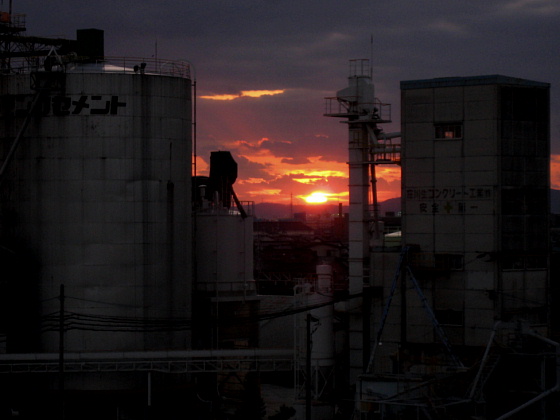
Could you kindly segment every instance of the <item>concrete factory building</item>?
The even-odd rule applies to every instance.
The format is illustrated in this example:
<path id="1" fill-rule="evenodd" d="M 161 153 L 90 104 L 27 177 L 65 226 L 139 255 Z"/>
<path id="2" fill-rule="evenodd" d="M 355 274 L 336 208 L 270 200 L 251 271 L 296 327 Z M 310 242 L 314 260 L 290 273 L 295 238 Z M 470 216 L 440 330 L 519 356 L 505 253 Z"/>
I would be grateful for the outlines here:
<path id="1" fill-rule="evenodd" d="M 402 99 L 403 167 L 402 177 L 403 195 L 403 240 L 406 245 L 418 247 L 411 263 L 418 270 L 430 273 L 425 289 L 433 290 L 432 305 L 439 322 L 447 325 L 446 330 L 454 344 L 472 346 L 482 345 L 487 341 L 495 321 L 523 318 L 547 332 L 548 319 L 549 187 L 549 84 L 498 76 L 482 76 L 401 82 Z M 428 332 L 412 320 L 420 318 L 411 312 L 408 336 L 411 341 L 424 340 Z"/>
<path id="2" fill-rule="evenodd" d="M 462 418 L 465 414 L 507 418 L 522 410 L 534 418 L 552 418 L 556 409 L 545 398 L 558 390 L 557 343 L 550 341 L 549 234 L 549 84 L 496 75 L 486 76 L 447 78 L 401 82 L 402 104 L 402 249 L 399 258 L 394 254 L 394 276 L 377 267 L 386 267 L 391 257 L 380 251 L 373 253 L 374 274 L 372 281 L 376 314 L 375 335 L 369 368 L 359 381 L 360 411 L 376 418 L 373 413 L 383 413 L 380 418 L 445 413 L 448 418 Z"/>
<path id="3" fill-rule="evenodd" d="M 348 385 L 356 389 L 355 414 L 364 419 L 433 418 L 460 419 L 481 415 L 504 419 L 521 411 L 536 418 L 551 418 L 557 410 L 549 396 L 559 391 L 557 364 L 559 344 L 550 340 L 549 149 L 549 84 L 497 75 L 432 79 L 401 82 L 401 133 L 385 133 L 382 125 L 391 122 L 390 105 L 376 99 L 368 65 L 362 60 L 351 60 L 348 86 L 327 100 L 325 116 L 343 118 L 348 127 L 349 172 L 349 304 L 341 310 L 348 315 L 347 345 Z M 401 247 L 388 242 L 377 204 L 376 167 L 393 163 L 402 166 L 402 190 Z"/>

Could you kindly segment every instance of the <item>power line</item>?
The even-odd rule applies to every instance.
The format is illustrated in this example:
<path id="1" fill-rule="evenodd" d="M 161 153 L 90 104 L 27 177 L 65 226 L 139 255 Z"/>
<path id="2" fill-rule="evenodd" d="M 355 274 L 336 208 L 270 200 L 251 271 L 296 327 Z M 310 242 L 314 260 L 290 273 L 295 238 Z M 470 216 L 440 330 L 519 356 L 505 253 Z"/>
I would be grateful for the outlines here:
<path id="1" fill-rule="evenodd" d="M 65 331 L 74 330 L 118 332 L 155 332 L 162 331 L 166 332 L 192 330 L 192 319 L 183 317 L 164 317 L 160 318 L 146 317 L 134 317 L 86 314 L 72 311 L 64 311 L 63 322 Z M 355 298 L 361 297 L 364 293 L 358 293 L 348 296 L 310 305 L 273 312 L 265 312 L 257 314 L 232 318 L 213 318 L 209 322 L 216 326 L 224 326 L 263 321 L 294 315 Z M 46 315 L 41 318 L 41 329 L 44 332 L 60 330 L 60 314 L 57 312 Z"/>

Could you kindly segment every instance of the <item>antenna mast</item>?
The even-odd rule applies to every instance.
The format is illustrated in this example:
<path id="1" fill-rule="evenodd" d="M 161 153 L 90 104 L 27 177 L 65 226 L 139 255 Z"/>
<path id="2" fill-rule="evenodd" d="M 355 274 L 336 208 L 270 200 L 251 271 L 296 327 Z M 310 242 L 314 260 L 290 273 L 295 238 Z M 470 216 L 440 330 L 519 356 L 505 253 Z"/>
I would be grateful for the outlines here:
<path id="1" fill-rule="evenodd" d="M 373 79 L 373 34 L 370 34 L 370 78 Z"/>

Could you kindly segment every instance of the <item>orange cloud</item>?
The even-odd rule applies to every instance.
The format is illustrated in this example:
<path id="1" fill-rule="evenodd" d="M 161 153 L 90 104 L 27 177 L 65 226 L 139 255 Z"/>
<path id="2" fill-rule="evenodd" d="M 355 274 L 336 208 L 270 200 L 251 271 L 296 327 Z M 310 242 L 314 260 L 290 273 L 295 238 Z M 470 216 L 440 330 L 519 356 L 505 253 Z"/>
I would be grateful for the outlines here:
<path id="1" fill-rule="evenodd" d="M 282 94 L 286 91 L 284 90 L 256 90 L 252 91 L 241 91 L 241 96 L 253 97 L 270 96 L 281 94 Z"/>
<path id="2" fill-rule="evenodd" d="M 237 95 L 229 94 L 222 94 L 220 95 L 206 95 L 198 97 L 201 99 L 220 100 L 218 101 L 233 100 L 238 98 L 242 95 L 239 94 Z"/>
<path id="3" fill-rule="evenodd" d="M 305 171 L 299 170 L 294 171 L 289 171 L 285 173 L 292 175 L 305 175 L 309 177 L 320 177 L 319 179 L 323 178 L 332 177 L 347 177 L 347 170 L 309 170 Z M 312 160 L 314 158 L 307 158 L 311 160 L 311 163 L 313 165 L 321 164 L 321 161 Z M 333 162 L 325 162 L 329 166 L 333 166 Z M 346 164 L 340 164 L 342 168 L 346 167 Z"/>
<path id="4" fill-rule="evenodd" d="M 287 203 L 295 198 L 304 203 L 312 193 L 319 192 L 324 193 L 328 203 L 348 202 L 348 165 L 344 162 L 324 161 L 321 156 L 308 156 L 299 163 L 286 164 L 283 156 L 275 156 L 269 149 L 256 147 L 248 143 L 237 142 L 237 146 L 243 149 L 242 157 L 249 162 L 260 165 L 262 173 L 266 173 L 268 177 L 257 177 L 245 179 L 238 179 L 236 192 L 246 200 L 280 202 Z M 376 167 L 378 197 L 379 201 L 400 196 L 400 168 L 393 166 Z M 260 144 L 269 139 L 262 139 Z"/>
<path id="5" fill-rule="evenodd" d="M 293 181 L 298 182 L 304 184 L 311 184 L 322 180 L 325 178 L 293 178 Z"/>
<path id="6" fill-rule="evenodd" d="M 259 184 L 265 182 L 266 182 L 266 180 L 262 178 L 246 178 L 248 179 L 243 179 L 239 180 L 239 183 L 244 184 Z"/>
<path id="7" fill-rule="evenodd" d="M 281 189 L 262 189 L 260 190 L 250 191 L 246 191 L 246 193 L 255 196 L 275 196 L 279 195 L 282 191 Z"/>
<path id="8" fill-rule="evenodd" d="M 401 177 L 401 168 L 392 164 L 391 166 L 376 166 L 376 177 L 385 179 L 388 182 L 392 182 L 397 180 L 400 181 Z"/>
<path id="9" fill-rule="evenodd" d="M 239 166 L 238 177 L 234 186 L 236 193 L 240 199 L 245 201 L 287 203 L 295 199 L 301 204 L 305 204 L 305 198 L 314 192 L 324 193 L 328 203 L 348 203 L 348 166 L 343 156 L 336 155 L 327 160 L 324 156 L 317 154 L 317 148 L 314 148 L 313 155 L 308 156 L 305 150 L 298 149 L 290 140 L 277 141 L 264 137 L 254 140 L 240 139 L 221 142 L 221 148 L 231 150 Z M 377 195 L 379 201 L 400 196 L 400 167 L 393 165 L 380 165 L 376 167 L 377 185 Z M 297 154 L 298 159 L 287 160 Z M 199 164 L 200 170 L 208 165 Z"/>
<path id="10" fill-rule="evenodd" d="M 551 188 L 556 189 L 560 189 L 560 155 L 556 154 L 552 154 L 554 155 L 551 155 L 550 165 L 551 177 Z"/>
<path id="11" fill-rule="evenodd" d="M 262 96 L 271 96 L 280 94 L 284 94 L 285 90 L 248 90 L 246 91 L 242 91 L 238 94 L 225 94 L 207 95 L 199 96 L 199 98 L 212 100 L 225 101 L 233 100 L 245 97 L 258 98 Z"/>
<path id="12" fill-rule="evenodd" d="M 209 165 L 204 159 L 202 156 L 196 156 L 196 175 L 200 175 L 203 173 L 207 173 L 209 170 Z"/>

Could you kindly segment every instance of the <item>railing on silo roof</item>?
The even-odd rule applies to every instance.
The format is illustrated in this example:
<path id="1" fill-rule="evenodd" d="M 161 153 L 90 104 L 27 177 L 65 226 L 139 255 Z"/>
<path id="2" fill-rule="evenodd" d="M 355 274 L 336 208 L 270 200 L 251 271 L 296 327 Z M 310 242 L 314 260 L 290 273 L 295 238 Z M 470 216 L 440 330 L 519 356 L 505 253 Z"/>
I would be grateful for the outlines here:
<path id="1" fill-rule="evenodd" d="M 106 57 L 102 60 L 98 60 L 97 64 L 104 64 L 104 72 L 142 73 L 146 74 L 172 76 L 191 79 L 191 67 L 189 63 L 185 61 L 154 58 L 134 57 Z"/>
<path id="2" fill-rule="evenodd" d="M 59 57 L 60 62 L 55 62 L 52 68 L 53 71 L 61 71 L 91 73 L 97 72 L 104 73 L 124 73 L 131 74 L 135 73 L 142 74 L 159 75 L 191 79 L 191 65 L 186 61 L 137 57 L 105 57 L 104 59 L 94 60 L 84 57 L 80 57 L 73 54 Z M 39 56 L 35 57 L 26 57 L 13 60 L 9 73 L 24 74 L 39 71 L 45 71 L 45 56 Z"/>

